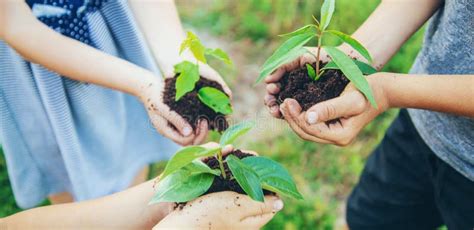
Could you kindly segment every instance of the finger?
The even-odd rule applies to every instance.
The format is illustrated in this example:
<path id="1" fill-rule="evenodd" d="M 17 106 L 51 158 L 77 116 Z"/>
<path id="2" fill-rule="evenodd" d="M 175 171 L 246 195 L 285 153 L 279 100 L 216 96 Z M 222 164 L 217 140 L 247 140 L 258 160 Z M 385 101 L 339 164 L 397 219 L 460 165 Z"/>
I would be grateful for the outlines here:
<path id="1" fill-rule="evenodd" d="M 233 146 L 234 145 L 229 144 L 229 145 L 224 146 L 221 151 L 222 151 L 222 154 L 225 155 L 226 155 L 234 151 L 235 150 Z"/>
<path id="2" fill-rule="evenodd" d="M 286 72 L 286 68 L 282 66 L 283 67 L 278 68 L 275 72 L 269 75 L 264 79 L 265 83 L 273 83 L 278 82 L 285 73 Z"/>
<path id="3" fill-rule="evenodd" d="M 209 142 L 201 145 L 200 146 L 205 148 L 208 149 L 218 148 L 220 146 L 219 143 L 213 142 Z"/>
<path id="4" fill-rule="evenodd" d="M 280 91 L 280 85 L 277 83 L 271 83 L 266 85 L 266 91 L 270 94 L 278 94 Z"/>
<path id="5" fill-rule="evenodd" d="M 157 112 L 177 129 L 181 134 L 183 136 L 187 137 L 194 136 L 192 127 L 191 126 L 184 118 L 177 113 L 173 111 L 171 111 L 167 106 L 163 106 L 159 109 L 155 109 L 156 113 Z"/>
<path id="6" fill-rule="evenodd" d="M 332 120 L 343 117 L 348 117 L 360 114 L 365 110 L 367 104 L 364 96 L 360 92 L 356 91 L 351 91 L 353 92 L 346 93 L 338 97 L 325 101 L 319 103 L 315 105 L 308 110 L 306 114 L 306 121 L 310 124 L 315 124 L 319 122 L 324 122 Z"/>
<path id="7" fill-rule="evenodd" d="M 181 145 L 187 145 L 192 142 L 193 136 L 184 137 L 174 129 L 170 127 L 168 121 L 162 117 L 156 114 L 152 113 L 151 115 L 150 113 L 150 118 L 153 125 L 157 131 L 166 137 Z"/>
<path id="8" fill-rule="evenodd" d="M 247 229 L 259 229 L 269 222 L 274 216 L 277 212 L 273 212 L 271 213 L 267 213 L 259 215 L 251 216 L 245 218 L 241 220 L 241 224 L 245 226 L 246 226 Z"/>
<path id="9" fill-rule="evenodd" d="M 268 94 L 266 94 L 264 98 L 264 104 L 267 105 L 267 109 L 268 108 L 271 115 L 276 118 L 281 118 L 281 116 L 280 109 L 277 103 L 277 101 L 274 95 Z"/>
<path id="10" fill-rule="evenodd" d="M 199 66 L 199 70 L 202 76 L 203 77 L 213 81 L 215 81 L 220 84 L 224 91 L 229 97 L 230 98 L 232 98 L 232 92 L 228 86 L 219 74 L 219 73 L 209 66 L 205 64 L 204 65 L 200 63 Z"/>
<path id="11" fill-rule="evenodd" d="M 249 196 L 237 195 L 234 199 L 234 203 L 236 204 L 237 214 L 242 220 L 249 217 L 261 215 L 268 214 L 282 210 L 284 206 L 283 201 L 279 197 L 275 196 L 265 196 L 264 202 L 259 202 L 251 199 Z M 246 208 L 239 208 L 244 207 Z"/>
<path id="12" fill-rule="evenodd" d="M 207 138 L 208 132 L 208 124 L 207 120 L 203 119 L 199 121 L 198 127 L 196 131 L 196 137 L 193 142 L 194 145 L 197 145 L 203 142 Z"/>
<path id="13" fill-rule="evenodd" d="M 332 142 L 322 139 L 319 138 L 309 134 L 304 131 L 295 120 L 290 112 L 287 101 L 285 99 L 285 101 L 281 106 L 281 110 L 283 114 L 283 116 L 289 125 L 297 135 L 301 138 L 305 140 L 310 141 L 321 143 L 332 143 Z M 295 107 L 294 110 L 296 109 Z"/>

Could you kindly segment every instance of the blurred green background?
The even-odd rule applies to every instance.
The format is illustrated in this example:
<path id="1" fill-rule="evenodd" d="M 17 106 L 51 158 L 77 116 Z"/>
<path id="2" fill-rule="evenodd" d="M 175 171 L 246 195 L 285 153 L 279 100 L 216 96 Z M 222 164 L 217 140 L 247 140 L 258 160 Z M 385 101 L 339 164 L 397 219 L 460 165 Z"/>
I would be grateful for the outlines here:
<path id="1" fill-rule="evenodd" d="M 196 31 L 206 45 L 213 47 L 220 47 L 229 52 L 235 63 L 236 67 L 229 69 L 228 67 L 218 68 L 234 90 L 234 107 L 237 112 L 233 120 L 252 119 L 257 118 L 263 124 L 258 126 L 258 130 L 239 141 L 238 147 L 255 150 L 280 162 L 292 173 L 305 200 L 299 201 L 285 199 L 285 208 L 264 228 L 269 229 L 343 229 L 345 200 L 358 179 L 367 157 L 381 139 L 386 129 L 397 114 L 397 110 L 391 110 L 383 114 L 365 128 L 354 143 L 344 148 L 305 142 L 292 133 L 285 124 L 267 116 L 262 104 L 263 86 L 252 87 L 252 83 L 258 72 L 258 68 L 282 41 L 277 35 L 290 31 L 311 22 L 311 15 L 318 17 L 321 0 L 217 0 L 213 1 L 207 0 L 192 1 L 188 0 L 178 0 L 177 3 L 180 14 L 187 28 Z M 351 34 L 379 4 L 379 0 L 338 0 L 331 27 Z M 420 30 L 407 42 L 385 67 L 385 71 L 407 73 L 421 46 L 423 30 Z M 15 204 L 10 186 L 3 154 L 0 149 L 0 217 L 12 214 L 21 210 Z M 156 175 L 163 168 L 163 162 L 153 166 L 150 176 Z M 215 139 L 219 135 L 215 134 L 210 139 Z M 333 39 L 327 43 L 336 43 Z"/>

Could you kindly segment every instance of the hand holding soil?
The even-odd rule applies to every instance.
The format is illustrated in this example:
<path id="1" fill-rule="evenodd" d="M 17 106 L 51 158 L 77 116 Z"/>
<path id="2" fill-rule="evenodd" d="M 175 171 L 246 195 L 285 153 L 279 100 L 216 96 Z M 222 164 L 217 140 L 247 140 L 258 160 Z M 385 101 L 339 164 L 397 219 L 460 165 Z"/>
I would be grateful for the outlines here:
<path id="1" fill-rule="evenodd" d="M 265 203 L 255 201 L 244 195 L 233 192 L 228 191 L 209 194 L 187 203 L 182 209 L 176 209 L 167 216 L 153 228 L 154 230 L 165 229 L 259 229 L 272 219 L 275 214 L 283 208 L 283 203 L 277 196 L 265 196 Z"/>
<path id="2" fill-rule="evenodd" d="M 387 99 L 382 82 L 388 77 L 387 73 L 377 73 L 366 77 L 374 93 L 375 99 L 378 105 L 377 109 L 372 107 L 363 94 L 354 87 L 350 82 L 340 96 L 318 103 L 305 112 L 295 99 L 286 99 L 281 105 L 281 111 L 289 124 L 296 133 L 303 139 L 314 142 L 336 144 L 334 145 L 345 146 L 351 143 L 362 129 L 366 125 L 390 106 Z M 330 122 L 336 120 L 338 122 Z"/>
<path id="3" fill-rule="evenodd" d="M 195 143 L 201 143 L 205 138 L 207 134 L 207 122 L 202 122 L 193 130 L 192 126 L 182 117 L 177 113 L 171 110 L 169 106 L 164 103 L 163 95 L 164 91 L 164 83 L 160 78 L 156 78 L 145 85 L 139 97 L 142 102 L 145 106 L 149 116 L 150 120 L 159 133 L 168 138 L 181 145 L 187 145 Z M 204 129 L 204 133 L 200 131 Z"/>

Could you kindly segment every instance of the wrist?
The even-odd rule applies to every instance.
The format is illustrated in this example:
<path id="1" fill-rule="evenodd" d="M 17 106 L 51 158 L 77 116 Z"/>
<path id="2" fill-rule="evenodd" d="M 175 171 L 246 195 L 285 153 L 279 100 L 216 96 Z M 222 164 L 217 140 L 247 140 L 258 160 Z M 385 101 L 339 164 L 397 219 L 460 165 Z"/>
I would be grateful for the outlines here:
<path id="1" fill-rule="evenodd" d="M 157 85 L 163 84 L 163 80 L 158 76 L 155 75 L 150 72 L 145 74 L 144 74 L 140 77 L 138 79 L 137 83 L 133 86 L 132 95 L 138 97 L 142 102 L 144 97 L 145 98 L 150 88 Z"/>
<path id="2" fill-rule="evenodd" d="M 385 73 L 380 72 L 382 73 L 376 73 L 368 76 L 367 79 L 371 87 L 375 97 L 378 107 L 378 109 L 380 113 L 385 111 L 393 107 L 392 102 L 390 96 L 390 90 L 389 86 L 391 85 L 391 77 L 390 77 Z"/>

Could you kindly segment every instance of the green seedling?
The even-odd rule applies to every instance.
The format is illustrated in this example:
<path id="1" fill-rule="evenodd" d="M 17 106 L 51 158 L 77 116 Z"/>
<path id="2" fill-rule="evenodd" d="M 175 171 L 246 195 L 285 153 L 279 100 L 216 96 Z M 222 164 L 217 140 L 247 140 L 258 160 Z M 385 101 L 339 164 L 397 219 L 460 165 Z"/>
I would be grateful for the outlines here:
<path id="1" fill-rule="evenodd" d="M 321 8 L 320 21 L 313 16 L 315 24 L 309 24 L 294 31 L 280 36 L 288 38 L 265 62 L 256 81 L 257 84 L 262 81 L 264 77 L 268 75 L 282 65 L 289 62 L 306 53 L 313 55 L 318 60 L 320 60 L 321 51 L 323 48 L 332 60 L 323 67 L 325 68 L 320 68 L 320 62 L 316 61 L 315 68 L 309 64 L 306 65 L 308 76 L 314 80 L 318 80 L 323 73 L 329 69 L 336 69 L 341 70 L 348 79 L 353 83 L 356 88 L 364 94 L 373 107 L 377 108 L 373 93 L 364 75 L 375 73 L 376 71 L 373 67 L 368 64 L 352 59 L 335 47 L 331 46 L 322 46 L 323 37 L 330 35 L 335 36 L 352 47 L 366 59 L 371 64 L 372 58 L 367 49 L 359 42 L 350 36 L 340 31 L 327 29 L 333 15 L 335 8 L 335 0 L 325 0 Z M 313 39 L 317 39 L 317 50 L 315 55 L 303 46 Z"/>
<path id="2" fill-rule="evenodd" d="M 176 91 L 175 100 L 178 101 L 186 94 L 194 90 L 196 84 L 200 78 L 198 61 L 207 64 L 207 57 L 213 57 L 218 59 L 229 65 L 233 65 L 228 55 L 223 50 L 218 48 L 214 49 L 207 48 L 204 46 L 196 35 L 189 31 L 188 30 L 186 39 L 181 44 L 179 54 L 188 49 L 189 49 L 195 58 L 197 63 L 195 63 L 188 61 L 182 61 L 174 66 L 174 71 L 177 76 L 175 87 Z M 223 92 L 217 89 L 210 87 L 203 87 L 198 92 L 198 99 L 217 113 L 221 113 L 227 115 L 232 113 L 232 109 L 229 97 Z"/>
<path id="3" fill-rule="evenodd" d="M 230 155 L 223 161 L 222 150 L 223 147 L 234 142 L 238 137 L 243 135 L 255 126 L 254 122 L 247 121 L 240 123 L 229 128 L 222 134 L 219 147 L 208 149 L 198 146 L 191 146 L 185 147 L 178 151 L 168 162 L 163 172 L 160 176 L 160 180 L 156 188 L 156 193 L 150 202 L 150 204 L 162 202 L 186 202 L 194 199 L 205 193 L 211 186 L 216 177 L 220 177 L 227 180 L 236 180 L 246 194 L 254 200 L 264 202 L 263 189 L 302 200 L 302 196 L 298 191 L 292 178 L 286 169 L 276 162 L 268 158 L 259 156 L 251 156 L 240 159 L 233 155 Z M 201 158 L 214 156 L 218 159 L 219 165 L 219 169 L 212 169 L 207 165 L 201 161 Z M 225 174 L 224 164 L 226 162 L 233 176 L 230 178 Z"/>

